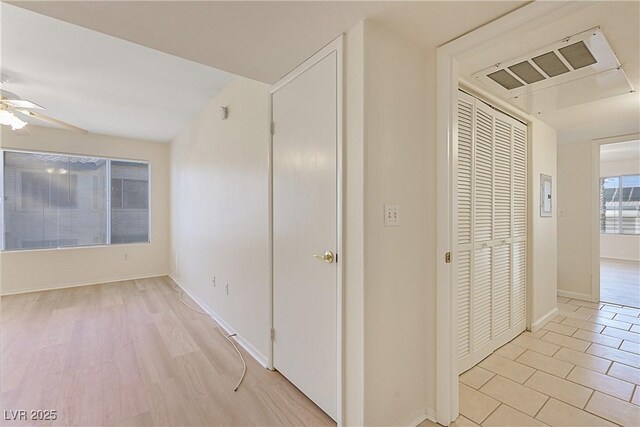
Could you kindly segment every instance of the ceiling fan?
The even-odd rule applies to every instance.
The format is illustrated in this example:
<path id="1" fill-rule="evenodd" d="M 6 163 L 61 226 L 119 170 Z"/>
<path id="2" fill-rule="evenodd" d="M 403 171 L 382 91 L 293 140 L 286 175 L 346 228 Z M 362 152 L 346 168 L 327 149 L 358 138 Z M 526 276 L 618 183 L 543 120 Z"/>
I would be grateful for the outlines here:
<path id="1" fill-rule="evenodd" d="M 0 90 L 0 124 L 8 126 L 13 130 L 19 132 L 28 124 L 20 117 L 25 116 L 54 125 L 61 128 L 80 133 L 88 133 L 88 131 L 62 121 L 32 110 L 44 110 L 45 108 L 37 104 L 27 100 L 22 99 L 15 94 L 4 90 Z"/>

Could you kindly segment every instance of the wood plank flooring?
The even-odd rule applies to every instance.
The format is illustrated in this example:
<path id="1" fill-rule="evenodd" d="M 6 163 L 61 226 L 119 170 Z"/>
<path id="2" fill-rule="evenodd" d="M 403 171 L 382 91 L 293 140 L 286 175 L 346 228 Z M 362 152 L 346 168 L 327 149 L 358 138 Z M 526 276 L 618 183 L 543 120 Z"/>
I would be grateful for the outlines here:
<path id="1" fill-rule="evenodd" d="M 614 259 L 601 258 L 601 296 L 601 301 L 640 308 L 640 262 Z"/>
<path id="2" fill-rule="evenodd" d="M 181 303 L 168 277 L 153 278 L 1 297 L 1 412 L 12 410 L 57 410 L 57 419 L 45 421 L 2 421 L 2 425 L 72 426 L 123 426 L 336 425 L 333 421 L 279 373 L 269 371 L 258 365 L 250 355 L 244 353 L 248 368 L 245 380 L 237 392 L 232 392 L 242 367 L 232 347 L 219 333 L 208 318 L 190 310 Z"/>

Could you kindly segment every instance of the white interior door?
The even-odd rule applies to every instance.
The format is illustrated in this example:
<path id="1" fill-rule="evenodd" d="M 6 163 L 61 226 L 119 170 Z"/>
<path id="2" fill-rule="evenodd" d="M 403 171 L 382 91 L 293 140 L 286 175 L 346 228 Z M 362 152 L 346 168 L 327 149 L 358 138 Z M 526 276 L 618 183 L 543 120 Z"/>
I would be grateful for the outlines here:
<path id="1" fill-rule="evenodd" d="M 516 336 L 525 329 L 526 243 L 526 125 L 461 91 L 458 100 L 458 126 L 455 213 L 456 246 L 454 252 L 455 279 L 458 304 L 458 341 L 459 371 L 463 372 L 476 364 L 496 349 Z"/>
<path id="2" fill-rule="evenodd" d="M 273 357 L 274 367 L 333 418 L 337 418 L 337 345 L 338 275 L 337 260 L 338 236 L 337 207 L 338 93 L 337 52 L 333 51 L 272 93 L 273 140 Z"/>

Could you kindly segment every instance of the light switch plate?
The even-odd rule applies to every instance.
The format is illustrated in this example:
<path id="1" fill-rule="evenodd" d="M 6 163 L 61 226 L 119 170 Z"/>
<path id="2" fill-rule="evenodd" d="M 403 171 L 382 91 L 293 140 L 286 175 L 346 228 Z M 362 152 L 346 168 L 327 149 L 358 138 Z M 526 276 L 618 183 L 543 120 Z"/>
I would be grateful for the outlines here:
<path id="1" fill-rule="evenodd" d="M 400 226 L 400 205 L 396 204 L 384 204 L 384 222 L 385 226 Z"/>

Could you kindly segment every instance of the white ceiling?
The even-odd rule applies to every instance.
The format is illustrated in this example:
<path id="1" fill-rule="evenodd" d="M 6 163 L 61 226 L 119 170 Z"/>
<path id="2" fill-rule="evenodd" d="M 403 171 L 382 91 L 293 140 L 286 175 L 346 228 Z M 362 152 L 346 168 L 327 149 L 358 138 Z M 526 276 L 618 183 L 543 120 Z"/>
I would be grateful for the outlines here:
<path id="1" fill-rule="evenodd" d="M 198 1 L 192 2 L 166 1 L 30 1 L 2 3 L 2 72 L 11 79 L 2 88 L 46 107 L 48 115 L 96 133 L 160 141 L 171 140 L 185 125 L 232 77 L 231 73 L 270 83 L 276 81 L 327 43 L 365 18 L 369 18 L 427 49 L 440 45 L 517 8 L 526 2 L 482 2 L 314 1 L 279 2 Z"/>
<path id="2" fill-rule="evenodd" d="M 31 44 L 32 53 L 26 55 L 27 48 L 14 49 L 30 67 L 29 80 L 5 88 L 47 106 L 51 114 L 59 108 L 60 118 L 101 133 L 112 133 L 139 124 L 138 137 L 165 141 L 179 131 L 177 124 L 201 108 L 226 82 L 224 73 L 156 52 L 161 51 L 233 73 L 269 83 L 274 82 L 339 34 L 366 18 L 392 30 L 426 50 L 441 45 L 516 9 L 527 2 L 476 1 L 428 2 L 322 2 L 308 1 L 286 2 L 157 2 L 34 1 L 20 2 L 19 6 L 118 37 L 117 39 L 76 27 L 56 28 L 53 38 L 46 26 L 62 25 L 38 16 L 26 32 L 3 13 L 3 35 L 11 29 Z M 461 59 L 461 70 L 468 78 L 474 72 L 503 60 L 516 57 L 594 26 L 600 26 L 621 62 L 634 88 L 640 87 L 640 2 L 570 2 L 558 12 L 530 22 L 498 40 L 478 47 L 477 53 Z M 637 92 L 544 114 L 541 119 L 558 130 L 559 142 L 570 142 L 640 132 L 640 96 Z M 10 49 L 28 43 L 7 43 L 3 41 L 5 69 L 11 71 Z M 84 107 L 83 121 L 93 120 L 92 127 L 69 119 L 80 116 L 81 110 L 70 113 L 76 104 Z M 177 116 L 182 117 L 170 131 L 159 130 Z M 48 78 L 55 71 L 66 77 L 53 81 Z M 104 120 L 117 114 L 124 120 Z M 148 126 L 160 116 L 158 126 Z M 47 79 L 40 74 L 43 69 L 48 70 Z M 142 136 L 151 129 L 158 134 Z M 95 90 L 88 97 L 86 87 Z M 62 70 L 68 61 L 70 70 Z M 106 102 L 100 110 L 99 101 Z"/>
<path id="3" fill-rule="evenodd" d="M 632 134 L 640 132 L 640 80 L 640 2 L 601 1 L 569 3 L 557 12 L 548 14 L 494 40 L 478 47 L 475 52 L 462 58 L 460 62 L 460 70 L 470 82 L 473 73 L 500 62 L 525 55 L 540 48 L 554 43 L 568 36 L 599 26 L 603 32 L 622 65 L 635 92 L 541 114 L 539 118 L 557 130 L 559 143 L 577 142 L 620 135 Z"/>
<path id="4" fill-rule="evenodd" d="M 164 142 L 169 141 L 233 78 L 231 74 L 62 21 L 2 3 L 1 8 L 1 73 L 10 80 L 1 87 L 45 107 L 45 114 L 96 133 Z M 31 119 L 33 124 L 44 125 L 44 123 Z"/>
<path id="5" fill-rule="evenodd" d="M 370 14 L 369 19 L 401 35 L 426 50 L 442 45 L 513 11 L 530 1 L 396 1 L 393 6 L 377 14 Z"/>
<path id="6" fill-rule="evenodd" d="M 601 162 L 607 162 L 627 160 L 636 160 L 640 163 L 640 141 L 638 140 L 625 142 L 601 145 L 600 152 L 600 158 Z"/>
<path id="7" fill-rule="evenodd" d="M 386 2 L 341 2 L 319 1 L 283 2 L 271 1 L 41 1 L 13 3 L 18 6 L 184 58 L 246 77 L 269 83 L 275 82 L 333 39 L 353 26 L 369 14 L 382 11 L 391 5 Z"/>
<path id="8" fill-rule="evenodd" d="M 517 8 L 527 2 L 521 1 L 248 1 L 148 1 L 132 2 L 86 1 L 31 1 L 14 3 L 28 9 L 165 52 L 270 84 L 275 82 L 337 36 L 367 18 L 402 35 L 419 46 L 430 48 L 442 44 Z"/>

